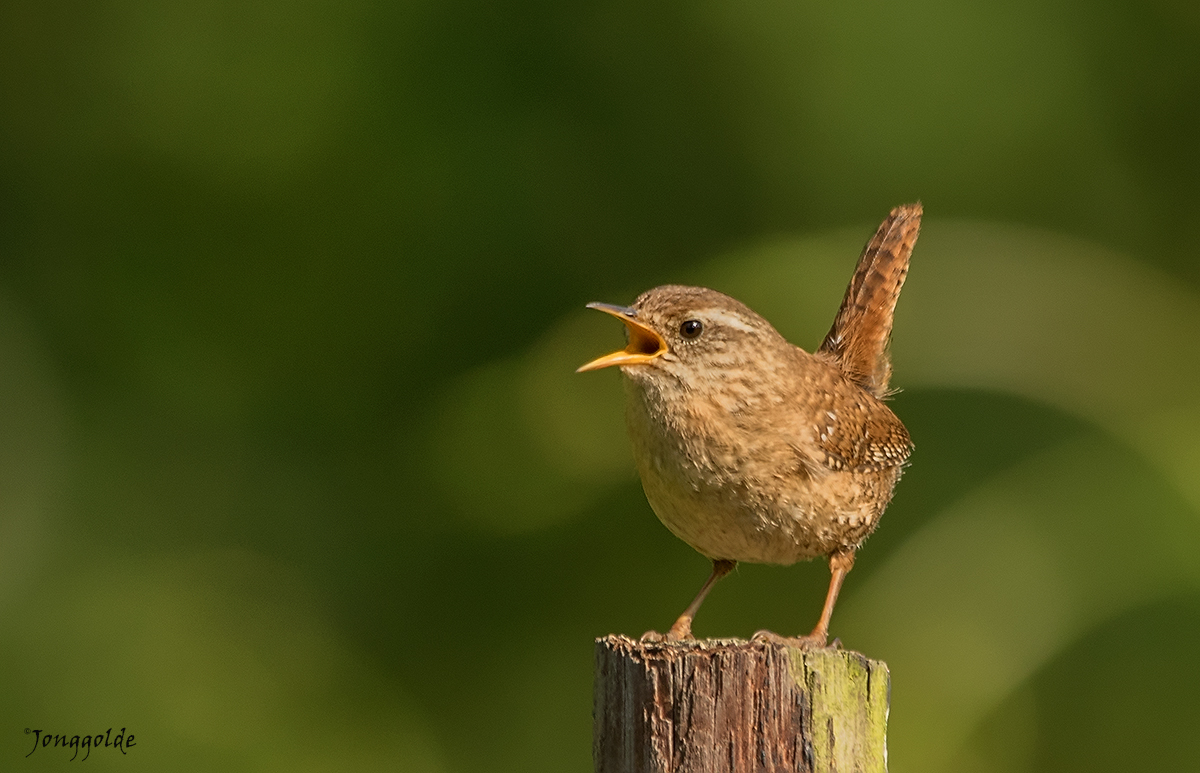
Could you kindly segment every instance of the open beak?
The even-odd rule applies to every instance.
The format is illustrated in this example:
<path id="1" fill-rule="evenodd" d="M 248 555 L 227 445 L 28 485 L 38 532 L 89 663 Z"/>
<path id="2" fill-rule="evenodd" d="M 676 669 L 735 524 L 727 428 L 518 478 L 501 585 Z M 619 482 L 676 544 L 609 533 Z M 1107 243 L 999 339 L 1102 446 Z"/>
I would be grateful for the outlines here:
<path id="1" fill-rule="evenodd" d="M 611 366 L 621 366 L 647 363 L 655 359 L 667 351 L 667 344 L 661 335 L 636 319 L 636 311 L 630 308 L 596 302 L 587 304 L 587 308 L 597 309 L 618 318 L 625 324 L 628 331 L 628 344 L 624 349 L 598 358 L 579 367 L 576 372 L 590 371 Z"/>

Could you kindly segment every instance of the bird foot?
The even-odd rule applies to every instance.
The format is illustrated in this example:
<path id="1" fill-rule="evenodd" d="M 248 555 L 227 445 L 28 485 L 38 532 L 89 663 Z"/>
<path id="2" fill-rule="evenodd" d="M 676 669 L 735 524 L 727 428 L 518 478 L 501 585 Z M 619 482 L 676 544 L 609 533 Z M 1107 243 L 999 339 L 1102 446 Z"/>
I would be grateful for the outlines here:
<path id="1" fill-rule="evenodd" d="M 680 635 L 672 630 L 664 634 L 651 629 L 642 634 L 640 641 L 646 643 L 657 643 L 686 641 L 694 639 L 689 632 L 684 635 Z"/>
<path id="2" fill-rule="evenodd" d="M 767 630 L 759 630 L 752 635 L 751 640 L 758 642 L 775 644 L 804 649 L 819 649 L 828 648 L 841 649 L 840 639 L 836 639 L 831 643 L 827 643 L 826 638 L 811 634 L 806 636 L 799 636 L 791 637 L 783 636 Z"/>
<path id="3" fill-rule="evenodd" d="M 681 618 L 664 634 L 658 632 L 653 630 L 645 632 L 640 639 L 643 642 L 669 642 L 690 640 L 694 639 L 691 632 L 690 625 L 690 620 L 686 620 Z"/>

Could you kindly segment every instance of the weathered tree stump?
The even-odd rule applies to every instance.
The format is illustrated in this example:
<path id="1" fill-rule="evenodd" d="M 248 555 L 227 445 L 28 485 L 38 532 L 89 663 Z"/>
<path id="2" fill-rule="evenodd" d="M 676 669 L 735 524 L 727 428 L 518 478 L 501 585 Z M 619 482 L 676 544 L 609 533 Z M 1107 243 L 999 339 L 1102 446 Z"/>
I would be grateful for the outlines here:
<path id="1" fill-rule="evenodd" d="M 596 773 L 745 773 L 749 771 L 884 772 L 887 766 L 886 734 L 890 685 L 887 665 L 854 652 L 832 649 L 810 650 L 732 639 L 663 643 L 640 642 L 615 634 L 596 640 L 593 753 Z"/>

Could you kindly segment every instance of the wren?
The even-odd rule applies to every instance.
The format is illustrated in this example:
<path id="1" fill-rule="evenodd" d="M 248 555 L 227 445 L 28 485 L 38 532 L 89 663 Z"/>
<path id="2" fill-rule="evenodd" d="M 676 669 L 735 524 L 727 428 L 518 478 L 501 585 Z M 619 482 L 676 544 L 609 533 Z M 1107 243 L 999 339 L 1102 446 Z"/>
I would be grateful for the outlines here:
<path id="1" fill-rule="evenodd" d="M 787 638 L 762 630 L 754 637 L 813 647 L 825 647 L 834 605 L 857 550 L 878 524 L 913 448 L 907 430 L 885 403 L 891 372 L 889 347 L 894 311 L 919 231 L 922 209 L 920 203 L 894 208 L 865 247 L 828 335 L 812 354 L 786 341 L 767 321 L 736 299 L 706 288 L 668 285 L 645 291 L 629 308 L 594 302 L 588 306 L 620 318 L 629 333 L 627 347 L 581 366 L 579 372 L 617 365 L 624 376 L 627 426 L 637 469 L 649 504 L 663 525 L 713 563 L 711 576 L 665 635 L 648 632 L 644 639 L 689 640 L 694 616 L 712 586 L 740 561 L 782 565 L 827 556 L 832 576 L 819 621 L 809 635 Z"/>

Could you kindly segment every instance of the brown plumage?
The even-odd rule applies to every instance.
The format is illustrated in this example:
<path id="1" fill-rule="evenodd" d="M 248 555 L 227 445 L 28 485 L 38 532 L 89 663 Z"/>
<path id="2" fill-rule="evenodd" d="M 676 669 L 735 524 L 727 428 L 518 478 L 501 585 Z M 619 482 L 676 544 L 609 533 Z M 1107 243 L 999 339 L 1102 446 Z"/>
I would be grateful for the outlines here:
<path id="1" fill-rule="evenodd" d="M 895 208 L 865 248 L 831 331 L 815 354 L 788 343 L 766 320 L 736 300 L 710 289 L 670 285 L 643 292 L 630 308 L 591 304 L 623 320 L 630 334 L 627 348 L 584 365 L 580 371 L 618 365 L 626 377 L 627 422 L 639 475 L 653 511 L 672 532 L 714 562 L 713 574 L 665 638 L 689 638 L 692 618 L 712 584 L 741 561 L 782 564 L 828 555 L 833 576 L 821 618 L 811 635 L 791 640 L 823 647 L 837 593 L 858 547 L 876 526 L 912 448 L 903 424 L 885 404 L 891 367 L 887 349 L 895 306 L 919 227 L 920 205 Z"/>
<path id="2" fill-rule="evenodd" d="M 891 367 L 888 345 L 891 334 L 894 309 L 907 274 L 911 254 L 919 233 L 922 207 L 919 203 L 894 208 L 864 249 L 832 327 L 817 353 L 830 356 L 850 379 L 880 398 L 886 397 Z"/>

